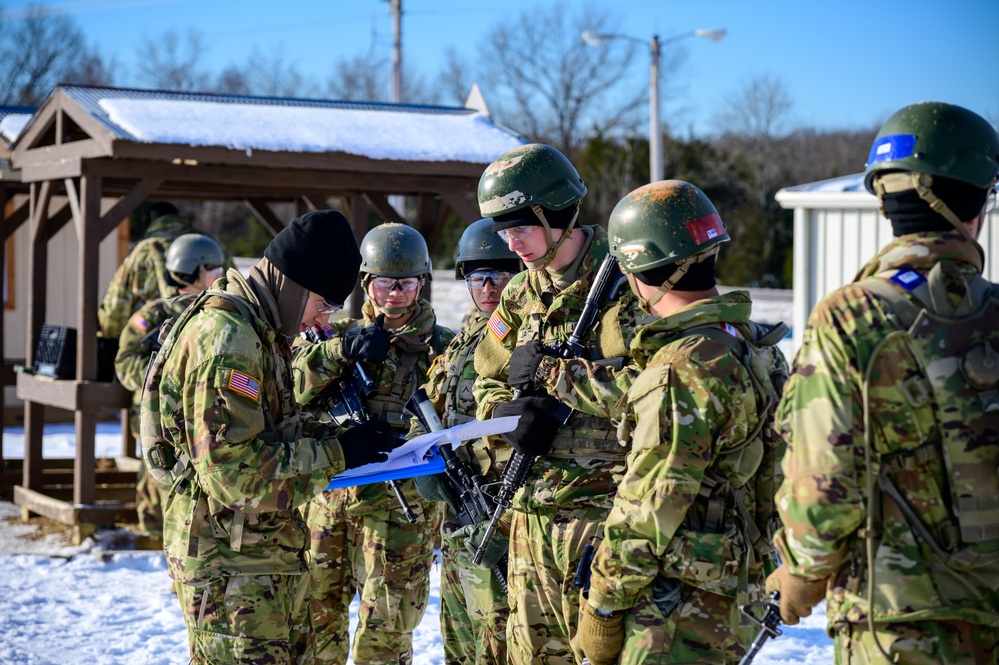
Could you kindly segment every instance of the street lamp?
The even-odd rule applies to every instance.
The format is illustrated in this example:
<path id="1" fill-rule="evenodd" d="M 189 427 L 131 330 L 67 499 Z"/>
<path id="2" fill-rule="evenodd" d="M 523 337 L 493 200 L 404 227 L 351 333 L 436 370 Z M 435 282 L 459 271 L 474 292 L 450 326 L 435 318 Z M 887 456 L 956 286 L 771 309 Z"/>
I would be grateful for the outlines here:
<path id="1" fill-rule="evenodd" d="M 670 37 L 660 42 L 658 35 L 654 35 L 649 43 L 651 56 L 650 73 L 650 182 L 664 180 L 664 167 L 660 112 L 660 95 L 659 76 L 660 54 L 661 45 L 672 43 L 688 37 L 697 37 L 709 39 L 715 42 L 721 41 L 726 35 L 726 29 L 700 29 Z M 645 40 L 628 35 L 612 33 L 599 33 L 585 29 L 582 33 L 582 40 L 589 46 L 598 46 L 616 39 L 623 39 L 644 44 Z"/>

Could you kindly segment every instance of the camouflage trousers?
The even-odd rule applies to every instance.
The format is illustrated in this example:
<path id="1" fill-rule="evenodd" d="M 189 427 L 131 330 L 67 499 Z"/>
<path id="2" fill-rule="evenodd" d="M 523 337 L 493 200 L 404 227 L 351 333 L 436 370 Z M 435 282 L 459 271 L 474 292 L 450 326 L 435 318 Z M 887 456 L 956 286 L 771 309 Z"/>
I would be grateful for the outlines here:
<path id="1" fill-rule="evenodd" d="M 624 625 L 625 640 L 619 664 L 626 665 L 737 664 L 744 655 L 756 632 L 755 626 L 742 624 L 738 603 L 735 599 L 700 590 L 673 579 L 657 577 L 654 583 L 645 588 L 636 599 L 636 604 L 625 614 Z"/>
<path id="2" fill-rule="evenodd" d="M 551 665 L 569 665 L 582 662 L 583 651 L 572 643 L 578 624 L 580 592 L 572 585 L 584 547 L 602 533 L 608 510 L 603 508 L 584 507 L 572 509 L 549 509 L 542 513 L 513 512 L 511 523 L 508 582 L 510 611 L 507 629 L 508 663 L 528 665 L 541 662 Z"/>
<path id="3" fill-rule="evenodd" d="M 879 624 L 875 633 L 870 632 L 866 624 L 842 624 L 834 626 L 835 665 L 858 665 L 899 663 L 905 665 L 999 665 L 999 629 L 957 621 L 926 621 L 909 623 Z M 881 650 L 889 654 L 887 660 Z M 875 635 L 880 645 L 875 644 Z"/>
<path id="4" fill-rule="evenodd" d="M 136 485 L 136 507 L 139 530 L 146 532 L 152 538 L 161 540 L 163 531 L 163 507 L 165 495 L 169 492 L 169 488 L 153 479 L 149 474 L 144 464 L 142 462 Z"/>
<path id="5" fill-rule="evenodd" d="M 429 575 L 434 556 L 434 540 L 440 525 L 439 504 L 409 499 L 418 522 L 410 524 L 393 496 L 377 507 L 367 506 L 361 514 L 352 514 L 347 505 L 351 500 L 349 490 L 324 491 L 308 505 L 307 520 L 312 535 L 311 568 L 313 579 L 311 599 L 317 644 L 316 663 L 324 665 L 342 665 L 346 663 L 349 649 L 349 607 L 356 594 L 360 595 L 358 622 L 351 655 L 356 665 L 411 664 L 413 631 L 422 619 L 429 600 Z"/>
<path id="6" fill-rule="evenodd" d="M 440 619 L 446 665 L 470 664 L 483 665 L 501 665 L 507 662 L 505 633 L 509 611 L 506 594 L 492 572 L 474 564 L 464 548 L 464 543 L 459 539 L 453 540 L 448 536 L 460 526 L 449 511 L 442 528 L 441 558 Z"/>
<path id="7" fill-rule="evenodd" d="M 310 577 L 305 575 L 262 575 L 222 577 L 202 586 L 197 587 L 179 583 L 175 584 L 188 632 L 192 665 L 230 665 L 250 663 L 266 663 L 276 665 L 309 665 L 313 663 L 315 642 L 308 599 Z"/>

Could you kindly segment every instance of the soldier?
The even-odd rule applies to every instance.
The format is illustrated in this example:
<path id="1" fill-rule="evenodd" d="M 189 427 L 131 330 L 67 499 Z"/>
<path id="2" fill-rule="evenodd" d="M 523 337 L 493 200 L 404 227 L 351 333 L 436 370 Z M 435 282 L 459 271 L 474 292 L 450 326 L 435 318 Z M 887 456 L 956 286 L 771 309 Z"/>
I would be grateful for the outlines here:
<path id="1" fill-rule="evenodd" d="M 459 240 L 455 269 L 455 279 L 464 279 L 475 307 L 471 320 L 432 365 L 425 388 L 445 427 L 452 427 L 474 420 L 476 403 L 471 389 L 475 380 L 474 359 L 475 348 L 486 334 L 488 316 L 496 309 L 503 288 L 521 268 L 520 260 L 492 230 L 492 220 L 482 219 L 468 226 Z M 446 663 L 506 664 L 505 630 L 509 610 L 505 591 L 490 569 L 492 560 L 484 568 L 474 565 L 464 547 L 463 535 L 471 529 L 458 524 L 455 509 L 445 503 L 441 548 L 441 605 L 440 618 Z M 509 447 L 494 448 L 478 441 L 460 446 L 454 454 L 488 482 L 496 483 L 509 454 Z M 417 490 L 427 501 L 443 501 L 448 494 L 441 475 L 416 477 Z"/>
<path id="2" fill-rule="evenodd" d="M 398 482 L 417 520 L 411 524 L 385 482 L 325 491 L 308 507 L 308 524 L 312 534 L 313 585 L 312 598 L 318 644 L 317 663 L 346 663 L 349 643 L 349 604 L 359 590 L 361 602 L 352 655 L 354 663 L 409 663 L 412 659 L 412 634 L 427 608 L 434 539 L 440 523 L 438 505 L 420 500 L 412 480 Z M 297 348 L 294 363 L 302 378 L 295 385 L 297 403 L 317 412 L 327 408 L 321 393 L 338 378 L 352 371 L 352 365 L 359 362 L 377 385 L 377 394 L 365 400 L 368 414 L 388 423 L 403 436 L 409 430 L 409 418 L 404 413 L 404 405 L 423 381 L 432 362 L 454 337 L 451 331 L 438 325 L 431 304 L 418 295 L 431 274 L 430 256 L 421 233 L 404 224 L 385 223 L 371 230 L 361 241 L 362 285 L 368 297 L 362 308 L 363 319 L 332 321 L 333 339 Z"/>
<path id="3" fill-rule="evenodd" d="M 166 250 L 175 238 L 191 231 L 191 221 L 180 215 L 178 210 L 170 203 L 158 203 L 152 208 L 150 214 L 155 215 L 148 227 L 143 238 L 135 245 L 115 272 L 98 313 L 100 338 L 117 340 L 132 316 L 143 304 L 151 300 L 176 296 L 176 288 L 169 284 L 164 262 Z"/>
<path id="4" fill-rule="evenodd" d="M 314 644 L 308 600 L 307 537 L 301 508 L 339 471 L 380 460 L 398 438 L 378 424 L 356 427 L 334 436 L 330 428 L 300 415 L 293 403 L 290 347 L 286 339 L 298 333 L 310 290 L 340 304 L 353 288 L 360 259 L 347 219 L 333 211 L 317 211 L 294 220 L 274 238 L 245 280 L 234 268 L 186 309 L 170 330 L 145 382 L 142 419 L 143 450 L 152 473 L 174 479 L 164 509 L 164 546 L 188 630 L 193 663 L 312 663 Z M 151 440 L 163 436 L 158 447 Z"/>
<path id="5" fill-rule="evenodd" d="M 200 234 L 190 233 L 177 238 L 165 253 L 166 283 L 184 297 L 151 300 L 134 314 L 120 336 L 115 368 L 120 383 L 127 389 L 133 391 L 133 402 L 130 412 L 130 425 L 134 439 L 139 440 L 139 418 L 143 380 L 153 352 L 159 347 L 157 339 L 161 324 L 168 319 L 178 316 L 193 300 L 193 296 L 207 288 L 222 275 L 223 250 L 214 239 Z M 139 528 L 152 541 L 162 541 L 162 500 L 165 488 L 151 479 L 143 466 L 137 484 L 137 511 Z"/>
<path id="6" fill-rule="evenodd" d="M 515 499 L 509 530 L 509 618 L 507 630 L 508 661 L 512 663 L 571 663 L 580 661 L 583 653 L 569 643 L 576 631 L 580 594 L 571 585 L 585 546 L 600 533 L 625 467 L 626 448 L 617 443 L 616 424 L 610 421 L 635 372 L 624 364 L 635 323 L 634 299 L 629 293 L 605 306 L 593 331 L 583 339 L 588 358 L 558 359 L 545 355 L 543 346 L 566 342 L 578 320 L 597 269 L 607 252 L 607 236 L 599 226 L 578 226 L 579 206 L 587 188 L 568 159 L 552 146 L 532 143 L 507 152 L 487 168 L 479 182 L 478 196 L 481 213 L 493 220 L 493 228 L 528 267 L 508 284 L 487 324 L 490 331 L 479 344 L 475 353 L 477 416 L 480 421 L 495 416 L 521 415 L 517 430 L 503 436 L 517 451 L 538 459 L 527 482 Z M 579 411 L 567 426 L 553 414 L 563 403 Z M 511 400 L 513 388 L 548 392 Z M 484 535 L 479 531 L 466 538 L 466 548 L 474 551 Z"/>
<path id="7" fill-rule="evenodd" d="M 981 277 L 986 255 L 977 241 L 999 174 L 999 136 L 986 120 L 965 108 L 932 101 L 906 106 L 887 119 L 874 140 L 865 174 L 865 187 L 876 195 L 896 237 L 861 269 L 854 282 L 827 295 L 812 311 L 779 414 L 779 423 L 789 442 L 778 503 L 784 526 L 774 540 L 784 564 L 768 578 L 768 590 L 779 590 L 782 620 L 793 626 L 825 597 L 829 632 L 834 636 L 836 663 L 999 663 L 999 410 L 999 289 Z"/>
<path id="8" fill-rule="evenodd" d="M 619 434 L 632 451 L 592 564 L 588 600 L 582 607 L 578 640 L 592 665 L 659 663 L 737 663 L 744 654 L 754 632 L 750 625 L 740 626 L 739 602 L 764 600 L 765 560 L 773 561 L 772 528 L 775 476 L 783 446 L 773 427 L 774 413 L 787 372 L 787 363 L 774 345 L 787 329 L 783 325 L 771 331 L 749 321 L 752 304 L 746 291 L 719 294 L 715 279 L 716 254 L 729 237 L 712 203 L 697 187 L 676 179 L 646 185 L 628 194 L 614 209 L 609 220 L 610 251 L 618 260 L 643 311 L 656 319 L 640 328 L 630 350 L 643 369 L 629 389 Z"/>

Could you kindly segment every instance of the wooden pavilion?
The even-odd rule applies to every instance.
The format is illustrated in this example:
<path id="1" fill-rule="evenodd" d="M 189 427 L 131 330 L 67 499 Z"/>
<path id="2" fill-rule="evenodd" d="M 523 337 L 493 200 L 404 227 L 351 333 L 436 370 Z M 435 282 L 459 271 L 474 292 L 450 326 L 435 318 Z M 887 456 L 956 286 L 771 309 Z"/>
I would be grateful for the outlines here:
<path id="1" fill-rule="evenodd" d="M 482 169 L 501 153 L 524 142 L 519 136 L 493 123 L 486 114 L 465 108 L 270 98 L 60 85 L 44 101 L 11 147 L 11 161 L 29 195 L 25 207 L 4 211 L 4 229 L 27 221 L 30 235 L 28 308 L 25 357 L 32 358 L 46 314 L 47 244 L 56 231 L 71 221 L 79 243 L 76 289 L 77 309 L 76 375 L 74 380 L 58 380 L 26 373 L 16 375 L 17 396 L 24 400 L 25 451 L 22 484 L 14 488 L 14 500 L 25 513 L 39 513 L 73 526 L 75 539 L 82 539 L 97 525 L 135 520 L 134 508 L 126 502 L 98 496 L 94 445 L 97 413 L 128 408 L 130 394 L 117 383 L 97 382 L 97 311 L 103 294 L 98 292 L 98 244 L 146 199 L 243 201 L 275 233 L 285 226 L 270 206 L 293 201 L 299 213 L 338 205 L 351 221 L 358 241 L 366 232 L 369 209 L 384 220 L 407 223 L 388 201 L 394 194 L 415 197 L 417 214 L 411 223 L 422 232 L 432 251 L 448 216 L 455 213 L 469 223 L 480 217 L 473 198 Z M 42 430 L 46 405 L 73 411 L 76 445 L 71 491 L 48 488 L 43 477 Z M 127 426 L 123 428 L 123 455 L 135 455 Z M 350 299 L 358 309 L 362 298 Z"/>

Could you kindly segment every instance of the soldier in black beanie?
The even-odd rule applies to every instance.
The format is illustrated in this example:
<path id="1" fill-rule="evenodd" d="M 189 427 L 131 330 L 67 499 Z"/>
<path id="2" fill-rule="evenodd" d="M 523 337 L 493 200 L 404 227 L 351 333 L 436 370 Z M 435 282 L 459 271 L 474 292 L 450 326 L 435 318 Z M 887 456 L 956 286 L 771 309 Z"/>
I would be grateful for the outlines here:
<path id="1" fill-rule="evenodd" d="M 341 303 L 355 285 L 361 258 L 348 221 L 337 211 L 316 211 L 294 220 L 276 236 L 246 278 L 233 268 L 178 316 L 145 383 L 141 431 L 144 456 L 154 477 L 171 480 L 171 497 L 164 508 L 164 549 L 189 633 L 192 664 L 227 662 L 237 653 L 241 662 L 295 663 L 311 657 L 315 644 L 308 600 L 310 582 L 306 559 L 310 539 L 304 525 L 303 507 L 340 471 L 383 459 L 399 440 L 384 423 L 374 422 L 338 431 L 299 413 L 294 404 L 289 338 L 298 332 L 310 291 L 333 303 Z"/>

